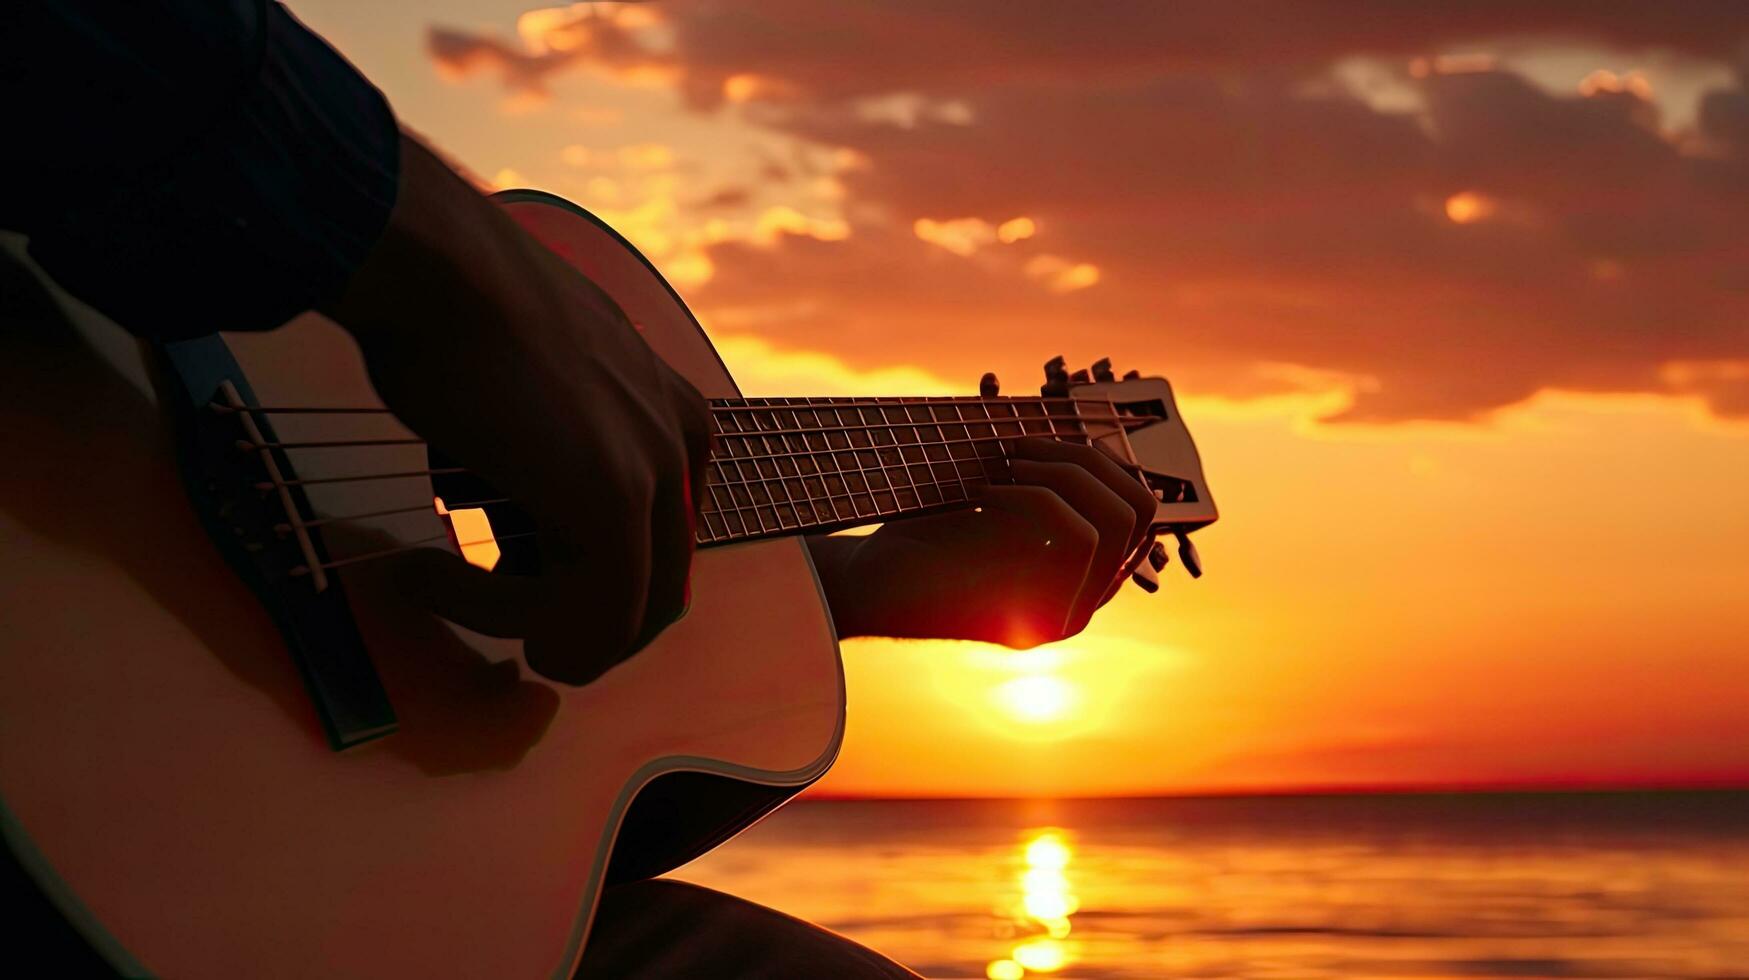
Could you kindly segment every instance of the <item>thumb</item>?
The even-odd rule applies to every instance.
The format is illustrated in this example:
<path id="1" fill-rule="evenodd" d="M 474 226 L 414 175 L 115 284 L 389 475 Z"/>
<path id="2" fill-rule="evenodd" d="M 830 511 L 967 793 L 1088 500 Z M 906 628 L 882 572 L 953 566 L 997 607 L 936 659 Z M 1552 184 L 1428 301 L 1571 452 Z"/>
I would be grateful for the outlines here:
<path id="1" fill-rule="evenodd" d="M 537 585 L 531 577 L 487 571 L 454 554 L 435 548 L 423 548 L 395 556 L 389 575 L 408 600 L 453 623 L 482 634 L 502 638 L 522 638 L 528 635 L 536 602 L 534 596 Z"/>

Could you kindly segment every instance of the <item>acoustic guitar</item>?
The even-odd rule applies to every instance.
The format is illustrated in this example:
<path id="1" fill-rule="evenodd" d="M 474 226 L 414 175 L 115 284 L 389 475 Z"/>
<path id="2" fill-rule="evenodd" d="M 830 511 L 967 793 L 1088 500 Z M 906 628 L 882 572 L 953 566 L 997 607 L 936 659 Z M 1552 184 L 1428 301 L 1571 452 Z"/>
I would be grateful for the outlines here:
<path id="1" fill-rule="evenodd" d="M 976 397 L 744 398 L 676 292 L 622 237 L 581 209 L 551 195 L 518 190 L 498 197 L 520 224 L 608 292 L 657 352 L 711 400 L 716 431 L 687 614 L 639 653 L 583 688 L 551 684 L 521 666 L 516 645 L 476 635 L 404 607 L 378 559 L 411 547 L 447 547 L 509 575 L 534 569 L 533 528 L 508 500 L 415 437 L 378 402 L 350 336 L 315 315 L 269 333 L 215 334 L 177 343 L 142 343 L 67 296 L 33 281 L 38 302 L 9 303 L 0 359 L 7 456 L 0 480 L 0 825 L 13 856 L 87 940 L 122 974 L 176 977 L 569 977 L 583 952 L 597 895 L 607 883 L 661 874 L 721 843 L 822 776 L 840 749 L 845 690 L 836 637 L 802 536 L 965 506 L 979 484 L 1005 480 L 1007 450 L 1023 435 L 1098 444 L 1122 461 L 1159 501 L 1151 535 L 1127 566 L 1145 587 L 1153 584 L 1172 536 L 1189 571 L 1201 571 L 1186 534 L 1217 519 L 1197 453 L 1165 379 L 1049 366 L 1040 397 L 1001 397 L 990 378 Z"/>

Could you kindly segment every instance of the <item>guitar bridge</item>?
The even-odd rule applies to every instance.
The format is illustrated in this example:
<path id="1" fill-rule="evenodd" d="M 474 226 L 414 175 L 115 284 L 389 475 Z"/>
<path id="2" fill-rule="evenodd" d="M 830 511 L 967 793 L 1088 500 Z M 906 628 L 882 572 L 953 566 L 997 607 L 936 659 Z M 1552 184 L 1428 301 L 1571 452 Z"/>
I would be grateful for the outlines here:
<path id="1" fill-rule="evenodd" d="M 152 345 L 162 376 L 173 383 L 161 385 L 161 397 L 173 420 L 183 484 L 199 519 L 218 550 L 274 620 L 300 672 L 331 747 L 337 751 L 392 734 L 398 726 L 394 712 L 357 627 L 343 589 L 332 570 L 319 528 L 305 525 L 310 506 L 267 418 L 249 410 L 257 401 L 224 340 L 213 334 L 190 340 Z"/>

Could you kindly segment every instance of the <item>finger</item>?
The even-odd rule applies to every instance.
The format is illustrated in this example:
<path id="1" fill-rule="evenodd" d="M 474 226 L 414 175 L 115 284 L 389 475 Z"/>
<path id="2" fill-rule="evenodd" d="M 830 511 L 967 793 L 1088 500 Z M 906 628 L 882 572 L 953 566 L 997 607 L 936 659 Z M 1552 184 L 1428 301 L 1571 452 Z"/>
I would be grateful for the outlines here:
<path id="1" fill-rule="evenodd" d="M 698 513 L 702 512 L 706 496 L 705 488 L 713 445 L 714 420 L 708 403 L 685 379 L 678 379 L 682 387 L 680 398 L 684 406 L 681 416 L 683 436 L 686 446 L 688 468 L 686 472 L 687 486 L 691 508 Z"/>
<path id="2" fill-rule="evenodd" d="M 575 687 L 590 684 L 626 658 L 617 651 L 619 646 L 600 642 L 585 629 L 574 629 L 567 632 L 541 632 L 524 640 L 524 656 L 531 669 L 549 680 Z"/>
<path id="3" fill-rule="evenodd" d="M 689 600 L 690 565 L 695 545 L 695 514 L 686 474 L 681 472 L 663 482 L 652 505 L 649 517 L 650 551 L 648 592 L 639 631 L 628 653 L 641 649 L 684 614 Z"/>
<path id="4" fill-rule="evenodd" d="M 1129 555 L 1138 548 L 1149 529 L 1157 512 L 1157 501 L 1144 482 L 1125 470 L 1119 463 L 1097 448 L 1044 439 L 1025 439 L 1016 442 L 1014 456 L 1018 458 L 1058 462 L 1070 462 L 1081 466 L 1097 478 L 1121 498 L 1132 510 L 1135 516 L 1135 529 L 1127 543 L 1124 554 Z"/>
<path id="5" fill-rule="evenodd" d="M 1095 528 L 1097 540 L 1085 579 L 1078 588 L 1076 598 L 1064 627 L 1066 636 L 1079 632 L 1087 623 L 1127 554 L 1136 521 L 1134 510 L 1117 494 L 1084 467 L 1071 462 L 1043 462 L 1027 459 L 1013 459 L 1011 466 L 1016 483 L 1045 487 L 1052 491 Z"/>
<path id="6" fill-rule="evenodd" d="M 1063 638 L 1076 617 L 1078 600 L 1093 572 L 1100 534 L 1091 521 L 1056 491 L 1043 485 L 1017 485 L 986 488 L 979 500 L 987 515 L 1003 521 L 1012 540 L 1004 550 L 1009 560 L 1000 564 L 1020 571 L 1015 580 L 1013 614 L 990 639 L 1021 650 Z"/>
<path id="7" fill-rule="evenodd" d="M 649 500 L 635 494 L 620 498 L 613 520 L 587 531 L 588 548 L 577 539 L 585 532 L 572 528 L 545 529 L 540 536 L 544 572 L 539 578 L 543 619 L 535 624 L 523 647 L 529 666 L 547 678 L 571 685 L 586 684 L 629 656 L 645 613 L 650 573 Z"/>
<path id="8" fill-rule="evenodd" d="M 489 572 L 454 554 L 434 548 L 423 548 L 392 557 L 390 575 L 410 601 L 453 623 L 482 634 L 502 638 L 527 637 L 531 627 L 530 613 L 537 599 L 531 577 Z"/>
<path id="9" fill-rule="evenodd" d="M 673 609 L 665 614 L 648 617 L 636 645 L 639 650 L 651 641 L 660 631 L 679 619 L 690 605 L 690 562 L 696 547 L 698 528 L 707 501 L 714 423 L 709 403 L 684 377 L 670 371 L 674 400 L 677 405 L 685 451 L 684 470 L 678 482 L 680 497 L 678 515 L 684 527 L 683 554 L 679 559 L 679 592 Z M 664 563 L 664 549 L 674 550 L 674 544 L 667 542 L 660 533 L 653 535 L 654 563 L 659 582 Z M 674 508 L 667 500 L 657 500 L 655 516 L 660 521 L 665 512 Z"/>
<path id="10" fill-rule="evenodd" d="M 1129 575 L 1139 564 L 1139 560 L 1132 560 L 1124 563 L 1108 585 L 1096 604 L 1095 609 L 1101 608 L 1114 598 L 1128 579 Z M 1145 560 L 1144 554 L 1140 560 Z"/>

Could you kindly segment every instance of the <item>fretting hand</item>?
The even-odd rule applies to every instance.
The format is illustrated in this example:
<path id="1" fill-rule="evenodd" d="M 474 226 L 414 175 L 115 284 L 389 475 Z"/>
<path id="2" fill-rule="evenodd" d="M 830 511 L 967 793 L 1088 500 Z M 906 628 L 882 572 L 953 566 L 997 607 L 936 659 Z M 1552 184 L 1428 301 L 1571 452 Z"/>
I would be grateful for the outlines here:
<path id="1" fill-rule="evenodd" d="M 1116 592 L 1126 560 L 1142 542 L 1157 505 L 1152 493 L 1099 449 L 1041 439 L 1017 441 L 1012 458 L 1013 484 L 984 488 L 975 507 L 887 525 L 868 536 L 819 537 L 809 540 L 839 634 L 980 640 L 1024 649 L 1079 633 L 1095 611 Z"/>

